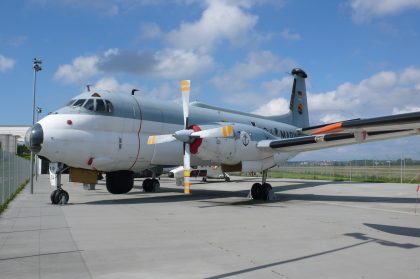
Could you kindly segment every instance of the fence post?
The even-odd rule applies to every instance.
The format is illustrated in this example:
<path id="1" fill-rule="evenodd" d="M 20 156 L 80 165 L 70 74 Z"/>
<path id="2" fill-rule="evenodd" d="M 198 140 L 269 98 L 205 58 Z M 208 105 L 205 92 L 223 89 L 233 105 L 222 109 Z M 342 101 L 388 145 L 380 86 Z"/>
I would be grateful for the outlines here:
<path id="1" fill-rule="evenodd" d="M 4 175 L 5 177 L 4 169 L 5 171 L 4 164 L 4 151 L 2 150 L 0 150 L 2 157 L 2 161 L 0 162 L 2 162 L 1 166 L 2 170 L 1 175 L 2 173 L 1 177 L 2 181 L 1 198 L 2 204 L 4 204 L 5 190 L 5 182 Z"/>

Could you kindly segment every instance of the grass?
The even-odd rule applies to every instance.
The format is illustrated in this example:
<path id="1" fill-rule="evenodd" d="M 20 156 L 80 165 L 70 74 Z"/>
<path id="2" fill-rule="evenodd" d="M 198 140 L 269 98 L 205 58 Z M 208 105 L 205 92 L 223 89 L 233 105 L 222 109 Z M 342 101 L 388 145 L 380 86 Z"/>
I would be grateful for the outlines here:
<path id="1" fill-rule="evenodd" d="M 394 167 L 375 167 L 375 168 L 367 166 L 355 166 L 351 168 L 342 166 L 334 166 L 322 167 L 318 166 L 302 167 L 295 167 L 285 166 L 272 169 L 268 172 L 268 178 L 281 178 L 300 179 L 319 180 L 342 181 L 362 182 L 381 183 L 401 183 L 401 169 Z M 403 176 L 403 183 L 418 183 L 420 176 L 420 167 L 419 165 L 404 169 Z M 248 174 L 242 173 L 243 177 Z"/>
<path id="2" fill-rule="evenodd" d="M 280 178 L 303 179 L 323 180 L 342 181 L 350 181 L 349 175 L 342 175 L 338 174 L 332 175 L 328 175 L 316 173 L 302 173 L 282 171 L 271 171 L 268 173 L 268 177 L 273 178 Z M 368 175 L 366 176 L 352 176 L 351 181 L 354 182 L 367 182 L 388 183 L 399 183 L 401 178 L 372 175 Z M 414 183 L 417 181 L 413 181 Z"/>
<path id="3" fill-rule="evenodd" d="M 29 179 L 26 179 L 17 189 L 14 194 L 5 201 L 5 203 L 0 205 L 0 214 L 2 214 L 4 210 L 8 207 L 9 203 L 23 190 L 28 183 L 29 181 Z"/>

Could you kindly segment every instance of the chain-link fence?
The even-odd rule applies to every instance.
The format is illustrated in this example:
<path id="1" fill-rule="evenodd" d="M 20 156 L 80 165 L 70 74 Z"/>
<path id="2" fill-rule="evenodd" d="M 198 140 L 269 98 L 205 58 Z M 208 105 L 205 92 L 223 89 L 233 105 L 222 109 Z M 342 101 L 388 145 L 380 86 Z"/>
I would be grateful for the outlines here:
<path id="1" fill-rule="evenodd" d="M 414 164 L 406 165 L 404 160 L 397 162 L 396 160 L 392 165 L 390 161 L 360 160 L 359 161 L 337 162 L 287 162 L 278 166 L 279 167 L 269 170 L 272 177 L 296 178 L 317 179 L 354 181 L 377 182 L 389 182 L 412 183 L 418 183 L 420 180 L 420 164 Z"/>
<path id="2" fill-rule="evenodd" d="M 18 189 L 30 176 L 30 161 L 22 158 L 16 155 L 0 149 L 0 208 L 15 194 Z"/>

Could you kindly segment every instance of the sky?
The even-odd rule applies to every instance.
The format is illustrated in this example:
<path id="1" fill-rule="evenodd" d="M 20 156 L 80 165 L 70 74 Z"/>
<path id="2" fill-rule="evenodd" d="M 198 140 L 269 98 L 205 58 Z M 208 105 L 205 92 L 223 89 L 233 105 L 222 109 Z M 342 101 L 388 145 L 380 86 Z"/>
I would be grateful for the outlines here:
<path id="1" fill-rule="evenodd" d="M 32 59 L 36 57 L 43 60 L 42 68 L 37 77 L 37 105 L 43 109 L 40 118 L 60 107 L 90 84 L 96 88 L 128 95 L 136 87 L 144 97 L 166 100 L 180 100 L 179 80 L 191 79 L 191 99 L 213 105 L 265 115 L 283 114 L 287 111 L 292 83 L 290 72 L 294 67 L 301 67 L 308 75 L 307 83 L 310 120 L 313 125 L 355 118 L 364 118 L 416 111 L 420 111 L 420 0 L 343 0 L 319 1 L 263 0 L 166 0 L 17 0 L 0 2 L 0 125 L 29 125 L 32 121 L 32 94 L 33 78 Z M 420 159 L 420 136 L 383 142 L 304 153 L 296 158 L 304 160 L 395 159 L 403 156 Z"/>

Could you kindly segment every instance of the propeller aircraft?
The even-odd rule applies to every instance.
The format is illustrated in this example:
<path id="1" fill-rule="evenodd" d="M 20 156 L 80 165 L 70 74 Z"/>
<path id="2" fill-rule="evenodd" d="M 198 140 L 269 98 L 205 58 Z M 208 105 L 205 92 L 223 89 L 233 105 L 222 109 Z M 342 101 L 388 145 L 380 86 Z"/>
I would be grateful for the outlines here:
<path id="1" fill-rule="evenodd" d="M 106 173 L 106 189 L 113 194 L 121 194 L 129 192 L 133 188 L 134 173 L 149 170 L 154 174 L 157 167 L 184 165 L 184 194 L 190 194 L 190 174 L 191 166 L 221 166 L 223 172 L 262 172 L 262 183 L 254 183 L 251 188 L 252 199 L 267 200 L 272 187 L 267 181 L 267 170 L 294 157 L 300 152 L 420 134 L 420 112 L 364 119 L 357 119 L 310 127 L 305 80 L 308 76 L 302 69 L 296 68 L 291 71 L 293 83 L 288 114 L 267 117 L 208 105 L 196 102 L 190 103 L 190 80 L 181 81 L 182 107 L 176 103 L 147 99 L 140 95 L 119 94 L 101 91 L 87 91 L 75 97 L 66 105 L 42 119 L 29 129 L 25 137 L 25 142 L 29 149 L 40 157 L 50 160 L 50 171 L 53 175 L 52 183 L 56 188 L 51 195 L 52 204 L 68 203 L 69 195 L 61 186 L 61 174 L 66 164 L 70 170 L 70 181 L 85 183 L 96 183 L 98 173 Z M 159 182 L 154 176 L 144 180 L 142 185 L 145 193 L 159 188 Z"/>

